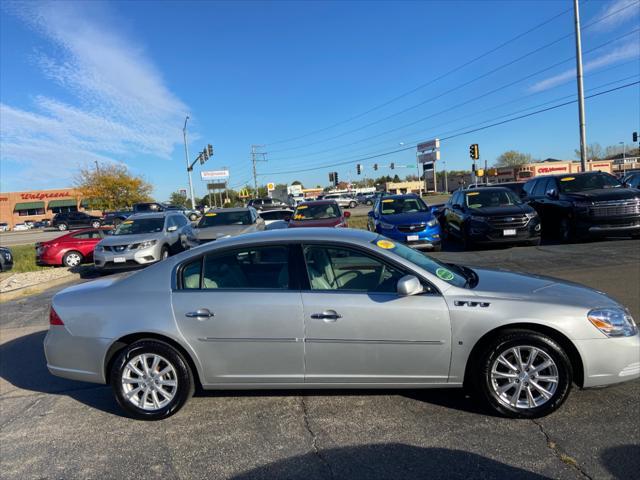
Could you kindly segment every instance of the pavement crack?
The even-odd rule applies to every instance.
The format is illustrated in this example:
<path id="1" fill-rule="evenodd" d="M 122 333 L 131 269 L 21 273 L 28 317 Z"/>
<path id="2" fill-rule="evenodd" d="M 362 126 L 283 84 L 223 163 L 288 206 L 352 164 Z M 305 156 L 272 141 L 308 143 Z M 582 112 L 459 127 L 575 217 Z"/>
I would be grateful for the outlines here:
<path id="1" fill-rule="evenodd" d="M 546 439 L 547 446 L 552 452 L 554 456 L 577 472 L 579 475 L 588 480 L 593 480 L 591 476 L 579 465 L 576 459 L 561 451 L 556 442 L 553 441 L 550 436 L 545 430 L 542 424 L 534 419 L 530 420 L 535 424 Z"/>
<path id="2" fill-rule="evenodd" d="M 308 408 L 305 400 L 305 396 L 301 396 L 301 402 L 303 414 L 303 418 L 304 426 L 311 438 L 311 444 L 314 455 L 318 457 L 318 458 L 327 470 L 330 478 L 335 478 L 334 472 L 330 464 L 321 451 L 318 447 L 318 436 L 313 430 L 310 425 Z"/>

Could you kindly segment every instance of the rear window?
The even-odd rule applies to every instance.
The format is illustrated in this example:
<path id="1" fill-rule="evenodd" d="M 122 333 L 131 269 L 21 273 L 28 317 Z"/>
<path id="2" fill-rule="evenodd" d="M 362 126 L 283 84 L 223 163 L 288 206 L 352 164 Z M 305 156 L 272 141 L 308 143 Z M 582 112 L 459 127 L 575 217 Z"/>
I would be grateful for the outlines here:
<path id="1" fill-rule="evenodd" d="M 327 203 L 329 204 L 313 205 L 300 205 L 296 208 L 293 219 L 297 221 L 314 220 L 319 220 L 335 218 L 339 218 L 341 214 L 340 210 L 337 204 L 333 203 Z"/>
<path id="2" fill-rule="evenodd" d="M 249 225 L 253 223 L 251 213 L 247 210 L 242 211 L 233 211 L 227 212 L 223 211 L 217 212 L 208 212 L 201 218 L 198 224 L 198 228 L 202 228 L 219 226 L 230 225 Z"/>

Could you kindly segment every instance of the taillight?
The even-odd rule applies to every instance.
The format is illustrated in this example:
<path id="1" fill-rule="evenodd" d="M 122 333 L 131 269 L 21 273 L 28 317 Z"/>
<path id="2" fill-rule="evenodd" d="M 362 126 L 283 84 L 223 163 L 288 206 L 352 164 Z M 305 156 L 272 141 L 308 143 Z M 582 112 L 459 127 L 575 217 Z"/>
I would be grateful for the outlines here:
<path id="1" fill-rule="evenodd" d="M 50 325 L 56 325 L 63 326 L 64 324 L 62 320 L 52 306 L 50 309 L 49 317 L 49 321 Z"/>

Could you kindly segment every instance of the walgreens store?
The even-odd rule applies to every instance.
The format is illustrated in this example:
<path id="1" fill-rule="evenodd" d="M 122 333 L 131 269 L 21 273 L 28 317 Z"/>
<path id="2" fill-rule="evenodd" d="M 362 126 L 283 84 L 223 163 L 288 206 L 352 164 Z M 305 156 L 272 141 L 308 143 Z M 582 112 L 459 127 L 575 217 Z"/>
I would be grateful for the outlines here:
<path id="1" fill-rule="evenodd" d="M 101 214 L 101 212 L 88 210 L 88 201 L 82 197 L 79 191 L 72 188 L 67 189 L 45 190 L 18 192 L 0 193 L 0 223 L 7 223 L 11 229 L 15 224 L 27 221 L 36 221 L 53 218 L 56 213 L 74 211 L 86 211 L 92 214 Z"/>

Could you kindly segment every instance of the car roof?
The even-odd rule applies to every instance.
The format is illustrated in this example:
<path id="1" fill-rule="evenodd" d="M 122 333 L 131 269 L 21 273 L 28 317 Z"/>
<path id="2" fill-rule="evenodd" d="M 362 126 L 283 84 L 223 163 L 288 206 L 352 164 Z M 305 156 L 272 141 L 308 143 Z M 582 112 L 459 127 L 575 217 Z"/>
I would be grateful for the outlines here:
<path id="1" fill-rule="evenodd" d="M 479 188 L 474 188 L 468 189 L 463 192 L 467 193 L 477 191 L 484 192 L 497 191 L 495 190 L 502 191 L 507 191 L 512 192 L 512 190 L 506 187 L 498 186 L 489 186 L 485 187 Z"/>
<path id="2" fill-rule="evenodd" d="M 385 200 L 390 199 L 414 198 L 419 198 L 417 194 L 411 193 L 408 193 L 404 194 L 393 194 L 383 195 L 385 196 Z"/>
<path id="3" fill-rule="evenodd" d="M 337 204 L 334 200 L 330 199 L 328 200 L 322 200 L 306 201 L 301 204 L 302 205 L 309 206 L 318 205 L 322 205 Z"/>
<path id="4" fill-rule="evenodd" d="M 137 213 L 128 217 L 127 220 L 133 220 L 145 218 L 164 218 L 170 215 L 175 215 L 178 213 L 174 211 L 164 211 L 160 212 L 145 212 Z"/>
<path id="5" fill-rule="evenodd" d="M 206 212 L 246 212 L 250 211 L 250 207 L 234 207 L 232 208 L 216 208 L 210 209 Z"/>

